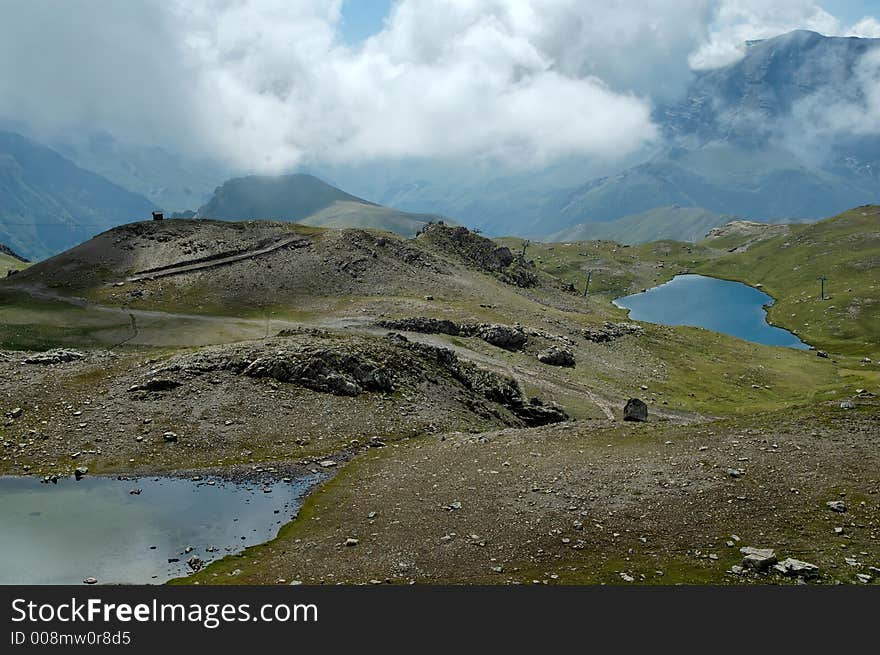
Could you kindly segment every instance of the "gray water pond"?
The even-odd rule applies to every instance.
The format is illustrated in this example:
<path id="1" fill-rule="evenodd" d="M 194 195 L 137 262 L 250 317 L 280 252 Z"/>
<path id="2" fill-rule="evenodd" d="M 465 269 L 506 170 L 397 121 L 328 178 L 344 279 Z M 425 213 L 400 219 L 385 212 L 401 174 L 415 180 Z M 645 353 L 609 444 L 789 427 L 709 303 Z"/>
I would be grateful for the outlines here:
<path id="1" fill-rule="evenodd" d="M 629 310 L 630 319 L 666 325 L 681 325 L 705 328 L 759 344 L 804 349 L 810 348 L 790 331 L 768 324 L 766 308 L 773 304 L 773 298 L 760 290 L 741 283 L 697 275 L 677 275 L 670 281 L 641 293 L 620 298 L 614 301 L 617 306 Z"/>
<path id="2" fill-rule="evenodd" d="M 275 537 L 280 527 L 295 517 L 307 492 L 320 478 L 316 474 L 283 481 L 236 483 L 221 480 L 199 481 L 168 477 L 129 479 L 87 476 L 81 480 L 60 479 L 57 484 L 42 484 L 37 477 L 0 477 L 0 584 L 79 584 L 92 576 L 102 584 L 154 584 L 192 573 L 187 561 L 194 556 L 206 563 Z"/>

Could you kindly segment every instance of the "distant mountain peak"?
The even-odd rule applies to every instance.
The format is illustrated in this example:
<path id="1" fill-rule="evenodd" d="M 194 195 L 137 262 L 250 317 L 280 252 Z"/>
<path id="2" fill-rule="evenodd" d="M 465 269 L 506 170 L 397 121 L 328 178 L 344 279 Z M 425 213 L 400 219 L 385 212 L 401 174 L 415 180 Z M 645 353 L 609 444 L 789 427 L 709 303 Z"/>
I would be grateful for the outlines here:
<path id="1" fill-rule="evenodd" d="M 775 37 L 749 43 L 744 58 L 724 67 L 699 72 L 684 98 L 679 103 L 658 109 L 657 116 L 670 140 L 686 142 L 689 147 L 714 140 L 735 142 L 740 145 L 760 143 L 777 128 L 773 121 L 789 116 L 797 103 L 817 93 L 829 90 L 843 90 L 850 85 L 862 56 L 880 45 L 880 39 L 848 37 L 831 37 L 807 30 L 796 30 Z"/>
<path id="2" fill-rule="evenodd" d="M 442 218 L 434 215 L 415 214 L 388 208 L 352 195 L 309 174 L 297 173 L 276 176 L 254 175 L 230 179 L 215 190 L 214 196 L 198 211 L 199 217 L 226 220 L 270 219 L 279 221 L 298 222 L 316 226 L 347 227 L 363 227 L 396 232 L 405 236 L 412 236 L 428 223 Z"/>
<path id="3" fill-rule="evenodd" d="M 309 174 L 297 173 L 274 176 L 262 175 L 252 175 L 230 179 L 217 188 L 207 203 L 199 209 L 198 216 L 224 220 L 266 219 L 298 221 L 326 209 L 336 202 L 353 202 L 371 206 L 375 204 L 347 193 Z"/>

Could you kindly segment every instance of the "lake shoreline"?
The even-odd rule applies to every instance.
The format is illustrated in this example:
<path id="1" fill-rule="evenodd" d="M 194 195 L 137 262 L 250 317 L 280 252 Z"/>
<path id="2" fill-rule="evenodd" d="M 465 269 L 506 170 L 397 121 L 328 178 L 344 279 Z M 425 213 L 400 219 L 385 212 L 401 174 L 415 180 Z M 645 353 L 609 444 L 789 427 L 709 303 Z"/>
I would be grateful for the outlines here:
<path id="1" fill-rule="evenodd" d="M 763 289 L 737 281 L 690 273 L 676 275 L 670 280 L 640 292 L 612 299 L 613 306 L 627 311 L 628 319 L 662 325 L 695 327 L 709 330 L 761 345 L 792 348 L 800 350 L 815 350 L 813 346 L 805 342 L 794 332 L 770 322 L 768 311 L 777 301 Z M 760 310 L 760 321 L 756 320 L 755 310 Z"/>

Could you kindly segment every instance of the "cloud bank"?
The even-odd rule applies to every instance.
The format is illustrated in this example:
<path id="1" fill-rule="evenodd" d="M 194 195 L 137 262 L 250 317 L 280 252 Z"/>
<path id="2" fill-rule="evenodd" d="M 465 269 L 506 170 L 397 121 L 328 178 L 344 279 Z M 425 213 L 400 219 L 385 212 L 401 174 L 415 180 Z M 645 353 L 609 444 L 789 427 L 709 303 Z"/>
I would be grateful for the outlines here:
<path id="1" fill-rule="evenodd" d="M 242 170 L 272 172 L 317 162 L 338 163 L 407 158 L 476 159 L 539 166 L 570 155 L 613 159 L 655 142 L 658 131 L 651 118 L 653 103 L 676 96 L 696 71 L 731 63 L 743 55 L 743 42 L 802 27 L 830 34 L 878 35 L 880 23 L 870 17 L 849 28 L 810 0 L 619 0 L 613 3 L 588 3 L 577 0 L 397 0 L 383 30 L 355 48 L 339 38 L 341 0 L 131 0 L 45 0 L 35 3 L 0 0 L 0 117 L 27 121 L 37 133 L 99 128 L 123 140 L 156 145 L 219 158 Z"/>

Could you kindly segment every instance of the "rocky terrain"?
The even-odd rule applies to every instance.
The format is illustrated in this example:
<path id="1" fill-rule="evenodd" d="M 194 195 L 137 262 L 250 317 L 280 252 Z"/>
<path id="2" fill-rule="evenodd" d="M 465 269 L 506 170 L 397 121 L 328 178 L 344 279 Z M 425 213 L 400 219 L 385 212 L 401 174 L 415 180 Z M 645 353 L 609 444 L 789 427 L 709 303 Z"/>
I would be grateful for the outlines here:
<path id="1" fill-rule="evenodd" d="M 332 473 L 274 540 L 212 564 L 184 581 L 218 583 L 660 583 L 872 583 L 880 566 L 877 438 L 880 433 L 880 378 L 873 349 L 820 338 L 814 344 L 826 354 L 760 346 L 701 329 L 633 323 L 610 300 L 692 268 L 718 266 L 774 248 L 788 255 L 785 239 L 798 235 L 797 248 L 811 248 L 817 236 L 796 226 L 767 235 L 734 226 L 698 244 L 663 242 L 628 248 L 609 242 L 542 244 L 491 240 L 456 226 L 429 224 L 413 239 L 361 229 L 330 230 L 287 223 L 180 219 L 121 226 L 0 282 L 0 473 L 45 476 L 321 469 Z M 859 231 L 870 245 L 872 212 L 818 224 L 837 240 Z M 849 295 L 871 313 L 869 276 L 851 276 Z M 875 256 L 867 245 L 848 254 L 850 264 Z M 782 307 L 792 300 L 783 285 L 773 291 Z M 586 270 L 594 271 L 588 294 L 579 287 Z"/>
<path id="2" fill-rule="evenodd" d="M 501 430 L 478 435 L 458 433 L 411 441 L 352 462 L 310 500 L 298 520 L 284 529 L 278 540 L 222 562 L 196 578 L 202 583 L 282 583 L 296 580 L 312 584 L 358 583 L 569 584 L 673 584 L 677 583 L 752 584 L 812 582 L 862 584 L 877 578 L 880 553 L 880 486 L 876 445 L 878 406 L 872 402 L 852 411 L 828 406 L 809 418 L 812 429 L 803 430 L 804 413 L 756 416 L 745 422 L 650 429 L 644 424 L 582 424 L 530 430 Z M 817 568 L 779 571 L 771 565 L 792 558 Z M 744 547 L 773 550 L 759 559 L 741 551 Z"/>

